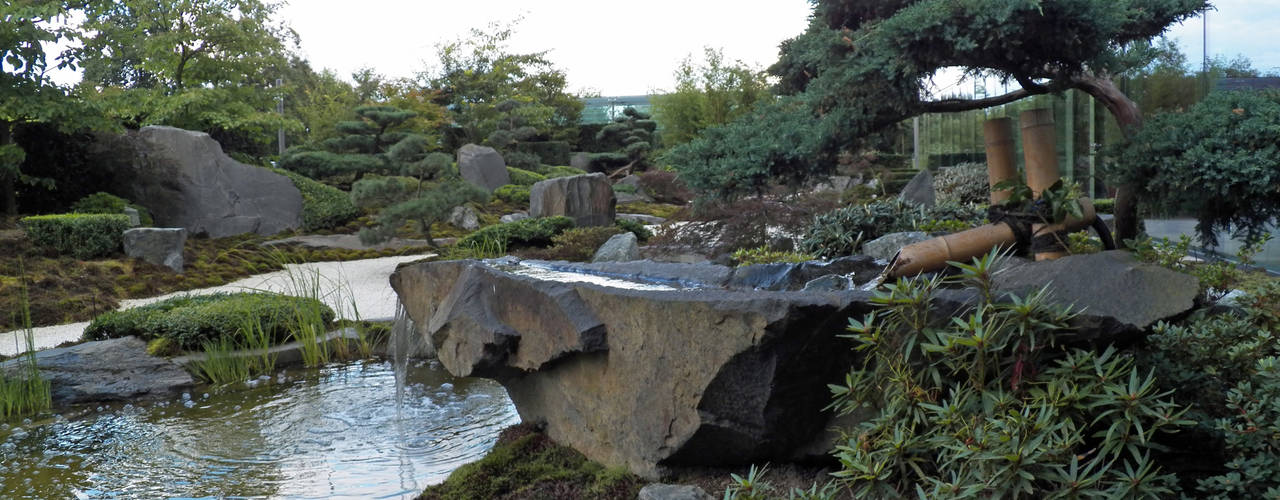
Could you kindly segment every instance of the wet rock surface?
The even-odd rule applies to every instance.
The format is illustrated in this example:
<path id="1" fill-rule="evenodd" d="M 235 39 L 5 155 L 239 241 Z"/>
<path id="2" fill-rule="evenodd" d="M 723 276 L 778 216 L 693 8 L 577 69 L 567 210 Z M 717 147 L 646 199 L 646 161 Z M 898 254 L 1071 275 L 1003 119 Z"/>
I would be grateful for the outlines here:
<path id="1" fill-rule="evenodd" d="M 194 380 L 182 367 L 168 359 L 147 355 L 145 342 L 135 337 L 127 337 L 39 351 L 36 355 L 37 365 L 42 376 L 50 381 L 54 406 L 107 401 L 122 401 L 140 398 L 169 396 L 194 385 Z M 21 369 L 23 360 L 19 358 L 0 364 L 0 369 L 10 373 Z"/>
<path id="2" fill-rule="evenodd" d="M 535 183 L 531 188 L 529 216 L 534 217 L 566 216 L 574 219 L 577 227 L 600 226 L 612 225 L 615 217 L 617 200 L 611 184 L 602 173 L 590 174 L 549 179 Z"/>

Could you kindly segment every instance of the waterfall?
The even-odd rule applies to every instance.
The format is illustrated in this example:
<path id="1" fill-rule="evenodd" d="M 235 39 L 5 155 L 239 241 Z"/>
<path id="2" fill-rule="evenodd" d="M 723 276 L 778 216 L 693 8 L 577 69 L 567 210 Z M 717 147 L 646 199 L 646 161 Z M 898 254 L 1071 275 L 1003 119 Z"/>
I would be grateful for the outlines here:
<path id="1" fill-rule="evenodd" d="M 402 303 L 397 299 L 395 318 L 388 344 L 388 349 L 392 362 L 395 379 L 395 396 L 397 419 L 401 416 L 409 359 L 414 352 L 417 342 L 413 320 L 409 317 Z"/>

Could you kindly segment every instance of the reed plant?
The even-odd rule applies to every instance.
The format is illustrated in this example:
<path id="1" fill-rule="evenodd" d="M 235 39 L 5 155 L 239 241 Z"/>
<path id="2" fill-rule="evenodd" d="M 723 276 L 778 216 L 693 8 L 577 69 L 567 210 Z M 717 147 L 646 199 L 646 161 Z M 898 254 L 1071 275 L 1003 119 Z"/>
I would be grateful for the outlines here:
<path id="1" fill-rule="evenodd" d="M 234 340 L 225 337 L 210 341 L 206 341 L 203 347 L 204 357 L 193 362 L 193 370 L 197 377 L 213 385 L 224 385 L 247 380 L 252 376 L 254 361 L 252 357 L 235 355 L 238 347 Z"/>
<path id="2" fill-rule="evenodd" d="M 15 336 L 15 347 L 22 353 L 15 364 L 17 369 L 0 369 L 0 418 L 7 419 L 13 417 L 32 414 L 49 409 L 52 405 L 50 383 L 41 376 L 36 359 L 34 332 L 32 327 L 29 297 L 25 282 L 25 272 L 20 272 L 19 297 L 19 309 L 13 312 L 16 325 L 20 323 L 25 352 Z M 19 269 L 24 269 L 20 260 Z"/>

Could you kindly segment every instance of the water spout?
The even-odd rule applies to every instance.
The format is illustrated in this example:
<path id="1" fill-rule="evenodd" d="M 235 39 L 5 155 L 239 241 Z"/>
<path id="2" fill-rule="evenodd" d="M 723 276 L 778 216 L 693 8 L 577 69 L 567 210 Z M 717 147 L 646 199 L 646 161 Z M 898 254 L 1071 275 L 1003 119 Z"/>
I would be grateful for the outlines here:
<path id="1" fill-rule="evenodd" d="M 418 340 L 415 335 L 413 322 L 402 303 L 397 299 L 395 318 L 388 343 L 388 350 L 391 358 L 395 380 L 395 398 L 397 422 L 401 417 L 409 359 L 416 349 Z"/>

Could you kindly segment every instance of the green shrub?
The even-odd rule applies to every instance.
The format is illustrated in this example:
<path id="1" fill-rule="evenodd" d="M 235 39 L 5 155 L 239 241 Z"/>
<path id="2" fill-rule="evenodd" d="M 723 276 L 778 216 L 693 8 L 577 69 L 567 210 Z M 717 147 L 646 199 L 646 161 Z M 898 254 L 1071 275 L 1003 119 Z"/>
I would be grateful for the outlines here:
<path id="1" fill-rule="evenodd" d="M 512 185 L 523 186 L 531 186 L 536 183 L 546 179 L 546 177 L 535 172 L 519 168 L 511 167 L 506 167 L 510 176 Z"/>
<path id="2" fill-rule="evenodd" d="M 839 413 L 869 412 L 868 418 L 844 433 L 834 453 L 842 468 L 833 474 L 857 498 L 958 498 L 960 493 L 975 498 L 1011 496 L 1030 498 L 1174 498 L 1175 477 L 1159 473 L 1151 452 L 1165 449 L 1157 440 L 1187 425 L 1181 409 L 1158 386 L 1154 375 L 1111 347 L 1100 351 L 1054 347 L 1054 337 L 1069 330 L 1072 314 L 1049 305 L 1046 290 L 1024 298 L 996 301 L 991 293 L 995 257 L 989 256 L 964 266 L 957 280 L 979 290 L 979 302 L 954 314 L 938 314 L 932 301 L 943 280 L 902 279 L 873 296 L 877 311 L 849 321 L 850 338 L 864 357 L 840 384 L 831 386 Z"/>
<path id="3" fill-rule="evenodd" d="M 510 203 L 519 204 L 528 204 L 530 200 L 530 188 L 526 185 L 519 185 L 509 184 L 500 187 L 493 192 L 494 196 L 499 199 Z"/>
<path id="4" fill-rule="evenodd" d="M 812 255 L 794 252 L 788 252 L 771 250 L 767 247 L 761 247 L 747 249 L 740 249 L 732 253 L 731 256 L 737 266 L 744 266 L 758 264 L 781 263 L 797 263 L 810 261 L 816 259 Z"/>
<path id="5" fill-rule="evenodd" d="M 934 188 L 938 202 L 950 202 L 966 204 L 984 204 L 990 201 L 990 187 L 987 168 L 985 164 L 977 163 L 963 163 L 954 166 L 941 168 L 934 177 Z"/>
<path id="6" fill-rule="evenodd" d="M 594 227 L 570 228 L 552 238 L 552 247 L 541 249 L 525 253 L 526 257 L 546 260 L 589 261 L 594 257 L 596 251 L 613 236 L 625 232 L 617 226 L 598 226 Z"/>
<path id="7" fill-rule="evenodd" d="M 547 168 L 543 174 L 548 179 L 552 178 L 576 176 L 579 175 L 586 175 L 586 171 L 568 166 L 553 166 Z"/>
<path id="8" fill-rule="evenodd" d="M 844 207 L 816 216 L 806 231 L 799 245 L 800 251 L 824 258 L 855 254 L 863 243 L 891 233 L 918 230 L 922 227 L 933 229 L 947 223 L 941 221 L 957 221 L 968 226 L 978 225 L 985 219 L 985 213 L 976 206 L 945 203 L 927 209 L 895 199 L 858 206 Z"/>
<path id="9" fill-rule="evenodd" d="M 636 221 L 624 219 L 615 219 L 615 226 L 625 231 L 634 233 L 639 243 L 644 243 L 653 237 L 653 233 L 641 223 Z"/>
<path id="10" fill-rule="evenodd" d="M 347 193 L 304 176 L 298 173 L 282 169 L 272 168 L 273 172 L 287 177 L 301 193 L 303 201 L 303 231 L 310 231 L 338 227 L 360 216 L 360 211 L 352 202 Z"/>
<path id="11" fill-rule="evenodd" d="M 136 336 L 147 340 L 159 338 L 170 338 L 179 348 L 189 351 L 201 349 L 206 342 L 216 342 L 226 339 L 237 341 L 241 338 L 240 330 L 247 320 L 260 326 L 274 345 L 284 341 L 299 327 L 299 319 L 307 315 L 300 313 L 314 311 L 326 326 L 335 316 L 331 309 L 318 300 L 268 293 L 219 294 L 198 296 L 182 296 L 127 310 L 110 312 L 97 316 L 84 331 L 84 340 L 100 340 L 130 336 Z"/>
<path id="12" fill-rule="evenodd" d="M 650 171 L 639 174 L 639 185 L 651 198 L 660 203 L 667 203 L 679 205 L 684 205 L 694 198 L 693 192 L 686 187 L 675 172 L 663 171 Z"/>
<path id="13" fill-rule="evenodd" d="M 552 244 L 552 238 L 575 225 L 573 219 L 562 216 L 524 219 L 516 222 L 504 223 L 486 227 L 469 234 L 457 242 L 458 247 L 479 247 L 489 245 L 497 245 L 504 249 L 512 249 L 524 247 L 545 247 Z"/>
<path id="14" fill-rule="evenodd" d="M 617 193 L 637 194 L 638 190 L 635 185 L 618 183 L 619 184 L 613 184 L 612 189 Z"/>
<path id="15" fill-rule="evenodd" d="M 1113 198 L 1107 198 L 1103 199 L 1098 199 L 1092 200 L 1096 213 L 1103 214 L 1113 214 L 1115 201 Z"/>
<path id="16" fill-rule="evenodd" d="M 121 250 L 124 231 L 130 229 L 129 218 L 125 215 L 95 214 L 61 214 L 26 217 L 20 220 L 20 224 L 32 242 L 40 246 L 53 249 L 62 254 L 69 254 L 80 259 L 87 259 L 109 255 Z"/>
<path id="17" fill-rule="evenodd" d="M 520 141 L 513 146 L 515 150 L 535 155 L 541 164 L 558 165 L 568 163 L 570 159 L 571 148 L 568 142 L 564 141 Z"/>
<path id="18" fill-rule="evenodd" d="M 530 172 L 539 170 L 541 162 L 538 156 L 534 154 L 517 151 L 508 151 L 502 155 L 508 168 Z"/>
<path id="19" fill-rule="evenodd" d="M 146 208 L 132 203 L 128 200 L 105 192 L 98 192 L 86 196 L 73 204 L 71 208 L 72 212 L 86 214 L 122 214 L 126 208 L 134 208 L 138 213 L 141 226 L 150 226 L 154 224 L 153 218 Z"/>

